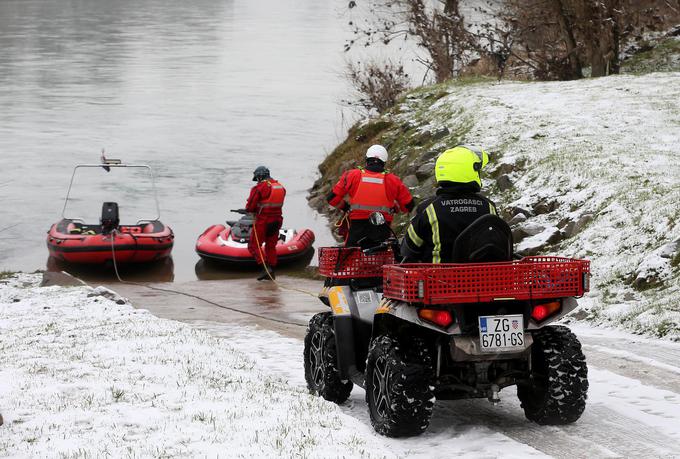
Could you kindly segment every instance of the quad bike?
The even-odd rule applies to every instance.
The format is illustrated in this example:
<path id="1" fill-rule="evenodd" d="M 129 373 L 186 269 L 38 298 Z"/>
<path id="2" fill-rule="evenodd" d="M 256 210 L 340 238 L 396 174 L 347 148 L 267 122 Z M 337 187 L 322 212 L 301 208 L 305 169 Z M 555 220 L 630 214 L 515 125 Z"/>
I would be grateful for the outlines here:
<path id="1" fill-rule="evenodd" d="M 501 389 L 514 385 L 526 418 L 541 425 L 557 425 L 575 422 L 584 411 L 588 386 L 586 361 L 577 337 L 565 326 L 549 325 L 577 307 L 576 299 L 589 290 L 589 261 L 555 257 L 513 257 L 511 232 L 506 223 L 496 216 L 488 215 L 479 219 L 457 238 L 452 259 L 462 262 L 448 264 L 394 263 L 394 241 L 387 241 L 368 249 L 329 247 L 319 249 L 319 271 L 327 277 L 319 299 L 332 310 L 317 314 L 310 320 L 304 342 L 305 376 L 309 391 L 337 404 L 348 399 L 354 383 L 364 388 L 372 425 L 378 433 L 393 437 L 418 435 L 427 429 L 436 399 L 488 398 L 494 404 L 499 403 Z"/>

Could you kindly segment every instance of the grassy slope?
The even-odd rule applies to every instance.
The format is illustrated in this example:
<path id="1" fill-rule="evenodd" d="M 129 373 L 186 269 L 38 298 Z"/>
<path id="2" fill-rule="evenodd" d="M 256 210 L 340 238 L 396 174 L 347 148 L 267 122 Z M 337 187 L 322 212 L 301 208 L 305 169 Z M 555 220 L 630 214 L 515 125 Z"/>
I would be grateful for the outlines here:
<path id="1" fill-rule="evenodd" d="M 379 143 L 387 147 L 390 152 L 388 169 L 402 178 L 414 174 L 425 163 L 432 162 L 438 153 L 448 145 L 453 145 L 462 142 L 473 123 L 471 116 L 462 110 L 451 109 L 437 117 L 428 109 L 441 98 L 448 96 L 451 88 L 447 85 L 437 85 L 419 89 L 410 93 L 404 98 L 403 103 L 393 109 L 385 116 L 358 124 L 351 128 L 345 141 L 339 145 L 334 150 L 319 167 L 322 176 L 314 185 L 310 194 L 310 205 L 322 212 L 328 211 L 324 198 L 343 171 L 363 164 L 363 157 L 368 146 Z M 426 179 L 410 190 L 416 198 L 428 196 L 434 189 L 434 179 Z M 457 86 L 472 85 L 484 80 L 475 79 L 456 82 Z M 403 215 L 395 219 L 397 228 L 403 228 L 407 220 Z"/>
<path id="2" fill-rule="evenodd" d="M 664 37 L 654 44 L 647 44 L 654 47 L 646 51 L 637 53 L 622 62 L 622 72 L 630 74 L 643 74 L 662 71 L 680 71 L 680 35 L 673 37 Z"/>
<path id="3" fill-rule="evenodd" d="M 680 339 L 680 274 L 677 251 L 668 258 L 660 257 L 664 245 L 680 239 L 680 73 L 625 76 L 569 82 L 537 83 L 497 83 L 489 81 L 458 82 L 420 89 L 407 95 L 395 109 L 379 118 L 355 127 L 346 141 L 337 148 L 321 166 L 322 176 L 312 190 L 310 204 L 323 208 L 321 197 L 340 173 L 360 158 L 367 145 L 378 141 L 388 146 L 392 159 L 391 169 L 403 177 L 412 174 L 425 163 L 429 168 L 435 155 L 447 147 L 460 143 L 482 145 L 494 154 L 494 163 L 485 181 L 485 189 L 501 207 L 533 209 L 538 202 L 552 202 L 555 209 L 547 213 L 531 216 L 530 222 L 548 227 L 559 227 L 588 213 L 594 217 L 578 234 L 546 248 L 541 252 L 591 258 L 593 262 L 593 292 L 585 303 L 590 320 L 612 323 L 640 332 Z M 420 174 L 421 178 L 412 190 L 416 196 L 427 196 L 433 188 L 433 179 Z M 492 178 L 507 171 L 515 187 L 501 193 Z M 633 288 L 635 278 L 649 278 Z"/>

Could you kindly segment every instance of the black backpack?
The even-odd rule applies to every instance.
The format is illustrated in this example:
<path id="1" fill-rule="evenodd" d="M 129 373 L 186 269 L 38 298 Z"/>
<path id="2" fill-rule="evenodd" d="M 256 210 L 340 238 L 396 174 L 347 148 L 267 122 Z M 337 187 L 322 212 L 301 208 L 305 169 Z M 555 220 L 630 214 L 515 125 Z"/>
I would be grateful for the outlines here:
<path id="1" fill-rule="evenodd" d="M 496 215 L 488 214 L 477 219 L 464 230 L 455 240 L 453 250 L 452 259 L 453 263 L 465 263 L 509 261 L 513 260 L 513 242 L 512 231 L 506 222 Z"/>

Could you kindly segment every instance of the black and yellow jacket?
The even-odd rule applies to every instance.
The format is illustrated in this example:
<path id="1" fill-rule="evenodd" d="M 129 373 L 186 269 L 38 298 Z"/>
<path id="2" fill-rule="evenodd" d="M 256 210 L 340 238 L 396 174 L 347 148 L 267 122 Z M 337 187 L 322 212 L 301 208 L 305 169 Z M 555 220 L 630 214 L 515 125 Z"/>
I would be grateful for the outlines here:
<path id="1" fill-rule="evenodd" d="M 460 233 L 478 218 L 484 215 L 497 213 L 496 207 L 494 203 L 479 193 L 480 189 L 476 183 L 458 184 L 451 183 L 438 187 L 435 196 L 427 199 L 419 205 L 403 239 L 401 247 L 401 255 L 411 262 L 442 263 L 451 262 L 453 247 L 454 242 Z"/>

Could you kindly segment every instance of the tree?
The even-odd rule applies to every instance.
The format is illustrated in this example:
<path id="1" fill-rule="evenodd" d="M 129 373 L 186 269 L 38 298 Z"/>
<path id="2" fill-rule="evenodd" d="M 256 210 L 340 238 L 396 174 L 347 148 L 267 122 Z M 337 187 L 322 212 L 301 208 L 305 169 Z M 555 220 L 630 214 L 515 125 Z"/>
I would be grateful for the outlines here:
<path id="1" fill-rule="evenodd" d="M 361 4 L 368 11 L 363 15 L 369 18 L 360 25 L 351 20 L 350 24 L 354 29 L 355 38 L 344 45 L 347 51 L 357 45 L 369 46 L 380 43 L 386 45 L 398 39 L 412 38 L 418 48 L 425 51 L 426 55 L 415 59 L 427 67 L 428 71 L 432 71 L 436 82 L 441 82 L 456 76 L 466 63 L 466 53 L 471 47 L 471 36 L 464 26 L 464 19 L 460 13 L 459 0 L 438 0 L 434 2 L 423 0 L 367 0 Z M 351 9 L 359 7 L 358 3 L 353 1 L 349 4 Z"/>
<path id="2" fill-rule="evenodd" d="M 508 70 L 542 80 L 566 80 L 582 78 L 586 67 L 594 77 L 620 73 L 622 51 L 625 45 L 645 32 L 659 30 L 680 20 L 680 0 L 474 0 L 479 6 L 475 9 L 491 18 L 471 30 L 460 12 L 460 0 L 363 0 L 359 2 L 351 0 L 350 9 L 365 7 L 369 19 L 359 24 L 349 22 L 354 28 L 355 38 L 346 44 L 347 51 L 357 44 L 368 46 L 379 43 L 388 44 L 398 39 L 410 38 L 426 55 L 417 59 L 432 71 L 436 83 L 458 76 L 472 61 L 485 59 L 496 67 L 498 77 L 502 78 Z"/>
<path id="3" fill-rule="evenodd" d="M 584 56 L 591 68 L 591 75 L 596 77 L 619 73 L 621 64 L 620 59 L 622 46 L 635 36 L 647 31 L 655 31 L 660 30 L 669 24 L 680 20 L 680 1 L 601 0 L 597 1 L 589 0 L 569 0 L 580 17 L 577 28 L 577 32 L 583 41 Z"/>
<path id="4" fill-rule="evenodd" d="M 591 76 L 596 77 L 619 73 L 622 46 L 632 38 L 646 31 L 659 29 L 680 19 L 680 0 L 655 1 L 619 0 L 506 0 L 504 8 L 497 16 L 515 36 L 513 42 L 519 44 L 512 49 L 511 54 L 515 61 L 526 65 L 532 69 L 534 76 L 540 79 L 574 79 L 583 77 L 582 67 L 591 67 Z"/>

